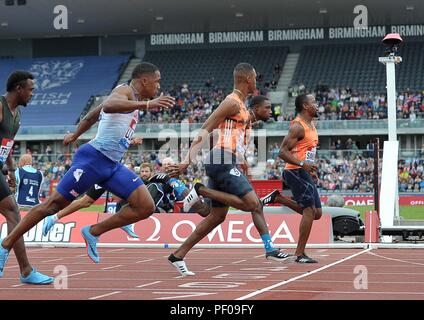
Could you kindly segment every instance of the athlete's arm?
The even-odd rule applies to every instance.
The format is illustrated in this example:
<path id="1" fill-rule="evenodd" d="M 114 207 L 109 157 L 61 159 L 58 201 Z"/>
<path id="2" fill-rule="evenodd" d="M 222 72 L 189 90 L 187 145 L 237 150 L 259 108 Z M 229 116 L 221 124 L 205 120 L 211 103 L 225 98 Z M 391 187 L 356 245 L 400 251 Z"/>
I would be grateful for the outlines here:
<path id="1" fill-rule="evenodd" d="M 99 118 L 100 113 L 103 107 L 103 103 L 101 103 L 95 108 L 86 114 L 82 120 L 80 122 L 75 132 L 66 134 L 63 141 L 63 144 L 66 145 L 77 140 L 77 139 L 97 122 Z"/>
<path id="2" fill-rule="evenodd" d="M 184 171 L 185 171 L 190 164 L 191 160 L 194 159 L 202 145 L 207 141 L 211 132 L 218 127 L 220 123 L 224 121 L 226 118 L 234 116 L 240 112 L 240 107 L 235 100 L 230 98 L 226 98 L 210 116 L 205 122 L 197 135 L 190 146 L 189 151 L 186 157 L 182 163 L 178 165 L 174 165 L 170 166 L 168 172 L 171 177 L 175 177 L 179 175 Z"/>
<path id="3" fill-rule="evenodd" d="M 279 157 L 288 163 L 295 165 L 300 166 L 300 160 L 294 156 L 289 152 L 296 146 L 298 141 L 304 138 L 305 133 L 303 127 L 299 124 L 295 122 L 290 128 L 287 136 L 283 140 L 281 145 Z M 302 167 L 307 171 L 311 173 L 316 171 L 316 165 L 305 162 Z"/>
<path id="4" fill-rule="evenodd" d="M 131 139 L 130 144 L 132 146 L 136 146 L 141 145 L 143 141 L 143 137 L 135 137 Z"/>
<path id="5" fill-rule="evenodd" d="M 16 182 L 15 171 L 16 169 L 14 161 L 12 155 L 12 149 L 6 160 L 6 164 L 8 169 L 8 173 L 9 181 L 8 181 L 10 189 L 15 189 L 16 187 Z"/>
<path id="6" fill-rule="evenodd" d="M 131 112 L 135 110 L 146 110 L 149 108 L 168 108 L 173 107 L 175 103 L 175 99 L 170 96 L 164 96 L 163 93 L 157 98 L 149 101 L 136 101 L 132 100 L 132 90 L 126 86 L 122 86 L 114 89 L 109 97 L 104 101 L 103 106 L 103 111 L 107 113 L 116 113 Z"/>

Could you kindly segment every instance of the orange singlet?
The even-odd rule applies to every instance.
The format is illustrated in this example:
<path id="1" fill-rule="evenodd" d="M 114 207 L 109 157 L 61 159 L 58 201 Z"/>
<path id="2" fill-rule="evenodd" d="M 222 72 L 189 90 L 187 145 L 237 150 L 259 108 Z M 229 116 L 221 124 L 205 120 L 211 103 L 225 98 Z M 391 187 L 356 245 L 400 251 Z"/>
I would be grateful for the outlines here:
<path id="1" fill-rule="evenodd" d="M 223 122 L 220 123 L 218 127 L 219 131 L 219 135 L 217 145 L 216 143 L 215 149 L 223 149 L 237 156 L 243 158 L 248 146 L 251 131 L 249 110 L 248 112 L 244 102 L 240 98 L 237 94 L 233 92 L 226 97 L 233 99 L 237 102 L 240 107 L 240 112 L 234 116 L 226 118 Z"/>
<path id="2" fill-rule="evenodd" d="M 312 129 L 301 117 L 297 116 L 291 123 L 292 126 L 297 121 L 303 128 L 305 133 L 303 139 L 297 142 L 297 145 L 290 152 L 292 155 L 301 161 L 308 162 L 312 163 L 315 162 L 316 151 L 316 147 L 318 144 L 318 136 L 317 131 L 313 123 L 311 123 Z M 297 169 L 302 168 L 299 166 L 288 163 L 287 162 L 284 169 L 287 170 Z"/>

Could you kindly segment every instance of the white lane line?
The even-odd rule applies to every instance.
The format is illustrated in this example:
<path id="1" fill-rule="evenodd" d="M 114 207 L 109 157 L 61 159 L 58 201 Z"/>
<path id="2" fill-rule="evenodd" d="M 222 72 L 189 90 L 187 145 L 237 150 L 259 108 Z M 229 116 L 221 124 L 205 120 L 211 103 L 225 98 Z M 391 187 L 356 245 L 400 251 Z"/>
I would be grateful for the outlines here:
<path id="1" fill-rule="evenodd" d="M 110 253 L 114 252 L 121 251 L 125 250 L 125 248 L 118 248 L 120 249 L 115 249 L 107 251 L 106 252 L 106 253 Z"/>
<path id="2" fill-rule="evenodd" d="M 373 248 L 368 248 L 357 253 L 329 264 L 322 267 L 306 273 L 300 275 L 292 278 L 267 287 L 256 291 L 244 296 L 234 299 L 237 300 L 245 300 L 247 299 L 263 293 L 297 280 L 311 275 L 334 266 L 343 262 L 351 259 L 362 254 L 369 252 Z"/>
<path id="3" fill-rule="evenodd" d="M 237 261 L 231 263 L 233 264 L 238 264 L 246 261 L 248 260 L 241 260 Z"/>
<path id="4" fill-rule="evenodd" d="M 163 282 L 161 281 L 157 281 L 153 282 L 137 286 L 136 287 L 136 288 L 140 288 L 145 287 L 156 284 Z"/>
<path id="5" fill-rule="evenodd" d="M 28 250 L 26 251 L 31 253 L 34 252 L 43 251 L 48 249 L 50 248 L 40 248 L 38 249 L 34 249 Z"/>
<path id="6" fill-rule="evenodd" d="M 222 266 L 215 266 L 217 267 L 214 267 L 210 268 L 204 270 L 206 271 L 210 271 L 218 269 L 224 267 Z"/>
<path id="7" fill-rule="evenodd" d="M 79 272 L 77 273 L 68 275 L 67 278 L 74 276 L 85 274 L 88 272 Z"/>
<path id="8" fill-rule="evenodd" d="M 136 264 L 146 262 L 152 261 L 155 259 L 145 259 L 147 260 L 143 260 L 135 262 Z"/>
<path id="9" fill-rule="evenodd" d="M 370 255 L 374 255 L 374 256 L 389 260 L 400 262 L 408 264 L 410 264 L 424 266 L 424 264 L 423 263 L 419 263 L 415 262 L 407 261 L 399 259 L 386 257 L 375 253 L 373 252 L 369 252 Z"/>
<path id="10" fill-rule="evenodd" d="M 115 268 L 121 267 L 124 265 L 116 265 L 114 266 L 102 268 L 102 270 L 107 270 Z"/>
<path id="11" fill-rule="evenodd" d="M 123 291 L 116 291 L 106 294 L 98 296 L 88 298 L 90 299 L 88 300 L 94 300 L 109 296 L 116 294 L 118 294 L 122 292 Z"/>
<path id="12" fill-rule="evenodd" d="M 51 262 L 63 260 L 63 258 L 56 258 L 58 259 L 54 259 L 42 261 L 42 263 L 46 263 Z"/>

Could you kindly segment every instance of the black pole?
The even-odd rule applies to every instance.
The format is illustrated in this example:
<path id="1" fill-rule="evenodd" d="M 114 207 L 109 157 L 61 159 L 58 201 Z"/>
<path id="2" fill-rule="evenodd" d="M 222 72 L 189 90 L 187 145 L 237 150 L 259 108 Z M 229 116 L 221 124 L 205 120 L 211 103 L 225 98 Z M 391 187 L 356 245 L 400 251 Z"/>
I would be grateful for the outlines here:
<path id="1" fill-rule="evenodd" d="M 107 209 L 109 197 L 109 191 L 106 191 L 106 198 L 104 210 L 104 213 L 107 213 Z"/>
<path id="2" fill-rule="evenodd" d="M 379 215 L 379 192 L 380 194 L 379 173 L 380 153 L 380 147 L 379 138 L 375 138 L 374 141 L 374 184 L 373 182 L 374 190 L 374 206 L 375 210 Z"/>

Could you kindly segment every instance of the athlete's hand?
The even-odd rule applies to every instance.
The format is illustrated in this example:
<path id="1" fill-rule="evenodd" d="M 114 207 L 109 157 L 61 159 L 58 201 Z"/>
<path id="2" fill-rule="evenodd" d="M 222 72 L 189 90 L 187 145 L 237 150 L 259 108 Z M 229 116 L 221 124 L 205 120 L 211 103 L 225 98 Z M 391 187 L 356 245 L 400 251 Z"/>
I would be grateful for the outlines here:
<path id="1" fill-rule="evenodd" d="M 141 145 L 143 141 L 143 137 L 136 137 L 131 140 L 130 145 L 134 146 Z"/>
<path id="2" fill-rule="evenodd" d="M 180 164 L 170 165 L 168 166 L 166 171 L 168 175 L 172 178 L 176 178 L 178 177 L 186 171 L 189 165 L 188 163 L 182 163 Z"/>
<path id="3" fill-rule="evenodd" d="M 317 184 L 319 179 L 317 173 L 318 172 L 311 172 L 310 174 L 312 178 L 315 183 L 316 184 Z"/>
<path id="4" fill-rule="evenodd" d="M 149 101 L 148 105 L 148 109 L 163 108 L 172 108 L 175 104 L 175 98 L 174 98 L 170 96 L 165 96 L 162 92 L 161 95 L 157 98 Z"/>
<path id="5" fill-rule="evenodd" d="M 9 171 L 8 174 L 8 179 L 9 177 L 8 182 L 9 188 L 14 192 L 16 188 L 16 181 L 15 172 L 13 171 Z"/>
<path id="6" fill-rule="evenodd" d="M 304 169 L 312 175 L 315 174 L 316 176 L 317 169 L 317 165 L 312 163 L 307 163 L 307 162 L 303 164 L 303 169 Z"/>
<path id="7" fill-rule="evenodd" d="M 70 132 L 66 133 L 68 134 L 65 134 L 63 141 L 63 145 L 65 145 L 65 146 L 77 140 L 75 139 L 77 138 L 74 133 Z"/>

